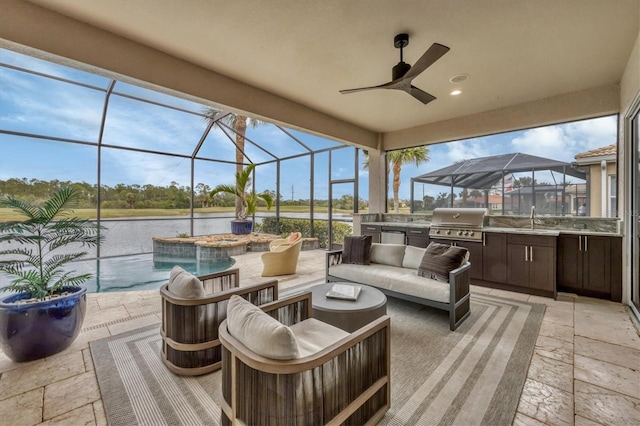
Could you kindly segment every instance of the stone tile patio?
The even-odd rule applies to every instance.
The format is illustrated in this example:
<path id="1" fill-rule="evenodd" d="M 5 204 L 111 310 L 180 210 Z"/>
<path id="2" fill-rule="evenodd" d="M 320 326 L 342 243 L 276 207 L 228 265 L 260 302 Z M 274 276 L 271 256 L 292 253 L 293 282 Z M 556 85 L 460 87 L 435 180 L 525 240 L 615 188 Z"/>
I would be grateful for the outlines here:
<path id="1" fill-rule="evenodd" d="M 472 286 L 472 292 L 482 293 L 546 304 L 547 308 L 520 402 L 514 425 L 627 425 L 640 424 L 640 335 L 625 305 L 562 293 L 556 300 Z M 107 425 L 88 344 L 94 340 L 160 322 L 160 298 L 157 291 L 133 291 L 120 293 L 89 294 L 88 310 L 83 329 L 79 337 L 68 350 L 48 358 L 23 364 L 14 363 L 0 352 L 0 423 L 10 425 L 86 424 Z M 280 290 L 324 278 L 324 250 L 301 251 L 297 274 L 279 278 Z M 236 257 L 235 267 L 240 268 L 243 284 L 262 281 L 260 253 L 249 253 Z"/>

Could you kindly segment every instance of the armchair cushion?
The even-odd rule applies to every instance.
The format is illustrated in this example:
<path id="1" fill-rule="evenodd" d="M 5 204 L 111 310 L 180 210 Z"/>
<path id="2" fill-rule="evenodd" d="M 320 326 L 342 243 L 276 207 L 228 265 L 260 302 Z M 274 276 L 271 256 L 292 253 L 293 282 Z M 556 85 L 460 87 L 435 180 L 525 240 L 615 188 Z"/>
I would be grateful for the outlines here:
<path id="1" fill-rule="evenodd" d="M 466 248 L 431 242 L 425 252 L 418 270 L 418 276 L 427 277 L 438 281 L 449 282 L 449 272 L 460 267 L 466 260 L 469 252 Z"/>
<path id="2" fill-rule="evenodd" d="M 238 296 L 233 295 L 229 300 L 227 307 L 227 331 L 250 350 L 257 354 L 268 358 L 285 360 L 299 358 L 300 354 L 295 335 L 289 327 L 282 324 L 272 317 L 265 313 L 258 307 Z"/>
<path id="3" fill-rule="evenodd" d="M 301 322 L 294 324 L 290 327 L 296 337 L 299 352 L 301 357 L 312 355 L 329 346 L 335 343 L 342 338 L 349 336 L 349 333 L 336 327 L 313 318 L 309 318 Z"/>
<path id="4" fill-rule="evenodd" d="M 372 238 L 369 234 L 365 236 L 348 236 L 344 238 L 344 245 L 342 263 L 349 264 L 369 265 L 370 263 Z"/>
<path id="5" fill-rule="evenodd" d="M 186 271 L 176 264 L 171 271 L 168 286 L 169 291 L 179 297 L 190 299 L 194 299 L 203 298 L 205 295 L 204 287 L 201 281 L 195 276 Z"/>

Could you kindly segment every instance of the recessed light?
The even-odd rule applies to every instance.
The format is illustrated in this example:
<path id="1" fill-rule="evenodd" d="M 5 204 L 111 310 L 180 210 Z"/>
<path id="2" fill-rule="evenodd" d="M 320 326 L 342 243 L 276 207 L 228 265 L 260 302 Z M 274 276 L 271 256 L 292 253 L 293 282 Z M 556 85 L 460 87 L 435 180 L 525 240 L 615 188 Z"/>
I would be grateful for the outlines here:
<path id="1" fill-rule="evenodd" d="M 453 83 L 459 83 L 464 81 L 468 79 L 470 75 L 466 74 L 459 74 L 461 75 L 457 75 L 450 78 L 450 82 Z"/>
<path id="2" fill-rule="evenodd" d="M 455 90 L 449 93 L 451 94 L 449 95 L 456 96 L 462 93 L 460 90 Z"/>

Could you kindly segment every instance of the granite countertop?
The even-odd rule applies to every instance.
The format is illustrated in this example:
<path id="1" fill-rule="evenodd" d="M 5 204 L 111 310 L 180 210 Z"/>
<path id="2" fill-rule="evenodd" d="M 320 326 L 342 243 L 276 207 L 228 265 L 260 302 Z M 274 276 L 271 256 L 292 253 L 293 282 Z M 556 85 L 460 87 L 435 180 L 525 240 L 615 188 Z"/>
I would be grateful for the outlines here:
<path id="1" fill-rule="evenodd" d="M 595 231 L 584 229 L 539 229 L 496 227 L 484 227 L 483 231 L 487 232 L 504 233 L 524 234 L 528 235 L 557 236 L 561 234 L 588 235 L 599 236 L 622 236 L 618 233 L 610 232 Z M 360 225 L 368 225 L 394 227 L 419 228 L 429 228 L 431 223 L 421 222 L 365 222 Z"/>

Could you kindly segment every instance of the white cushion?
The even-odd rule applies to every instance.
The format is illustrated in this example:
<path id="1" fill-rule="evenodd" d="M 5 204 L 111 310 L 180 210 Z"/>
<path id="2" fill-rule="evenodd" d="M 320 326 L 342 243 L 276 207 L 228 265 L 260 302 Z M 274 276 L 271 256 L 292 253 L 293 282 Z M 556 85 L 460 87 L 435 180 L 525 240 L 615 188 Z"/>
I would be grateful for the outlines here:
<path id="1" fill-rule="evenodd" d="M 175 265 L 171 271 L 168 286 L 169 291 L 179 297 L 193 299 L 203 298 L 205 295 L 204 287 L 201 281 L 195 276 L 186 271 L 182 267 Z"/>
<path id="2" fill-rule="evenodd" d="M 415 269 L 417 270 L 420 265 L 425 252 L 426 252 L 426 248 L 421 248 L 407 245 L 406 247 L 402 265 L 403 268 Z"/>
<path id="3" fill-rule="evenodd" d="M 400 244 L 389 244 L 373 243 L 371 249 L 371 257 L 370 261 L 373 263 L 383 264 L 393 266 L 402 267 L 405 250 L 406 245 Z"/>
<path id="4" fill-rule="evenodd" d="M 312 355 L 329 346 L 335 343 L 341 339 L 349 335 L 349 333 L 336 327 L 313 318 L 309 318 L 301 322 L 295 324 L 290 327 L 296 337 L 301 358 L 302 357 Z"/>
<path id="5" fill-rule="evenodd" d="M 259 308 L 237 295 L 232 295 L 227 306 L 227 328 L 229 333 L 254 353 L 271 359 L 294 359 L 300 357 L 296 337 L 292 330 L 264 312 Z"/>
<path id="6" fill-rule="evenodd" d="M 356 282 L 396 292 L 439 302 L 449 303 L 450 293 L 450 287 L 448 283 L 441 282 L 428 278 L 418 276 L 416 270 L 411 269 L 394 267 L 386 265 L 368 265 L 339 264 L 330 267 L 330 274 L 335 277 L 349 281 Z"/>

